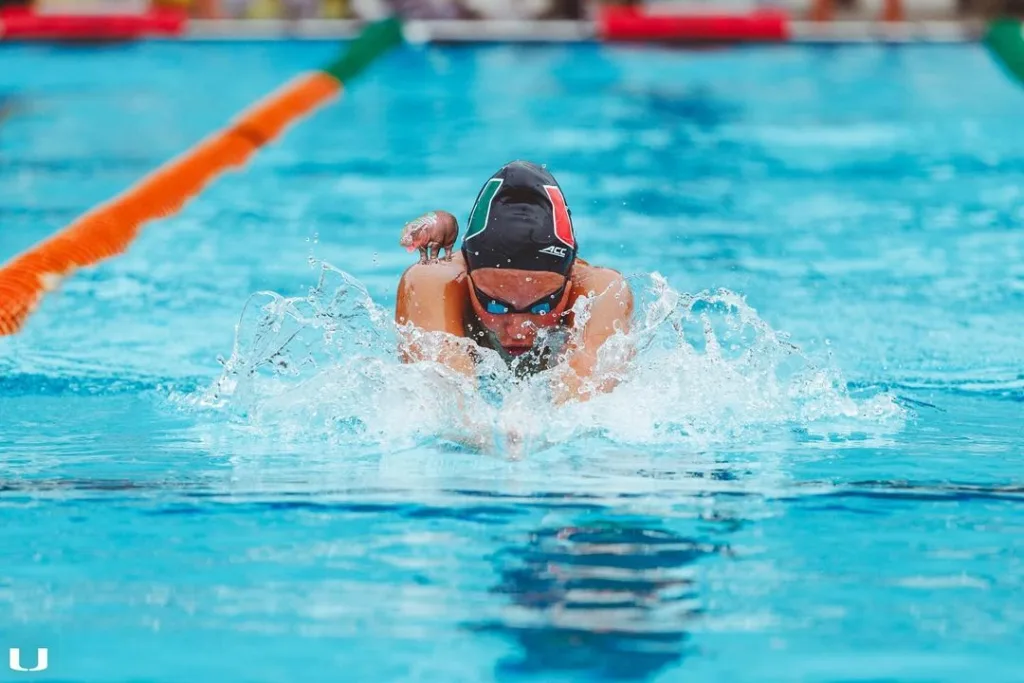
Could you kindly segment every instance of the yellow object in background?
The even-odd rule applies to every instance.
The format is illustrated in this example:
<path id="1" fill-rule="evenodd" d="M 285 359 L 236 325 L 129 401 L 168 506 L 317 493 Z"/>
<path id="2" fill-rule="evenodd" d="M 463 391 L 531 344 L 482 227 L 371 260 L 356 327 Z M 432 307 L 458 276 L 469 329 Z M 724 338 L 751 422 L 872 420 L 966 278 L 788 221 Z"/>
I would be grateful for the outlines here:
<path id="1" fill-rule="evenodd" d="M 274 19 L 279 18 L 282 14 L 281 3 L 277 0 L 252 0 L 248 5 L 246 17 L 252 19 Z"/>
<path id="2" fill-rule="evenodd" d="M 350 17 L 349 3 L 345 0 L 323 0 L 321 11 L 322 18 L 329 19 L 342 19 Z"/>

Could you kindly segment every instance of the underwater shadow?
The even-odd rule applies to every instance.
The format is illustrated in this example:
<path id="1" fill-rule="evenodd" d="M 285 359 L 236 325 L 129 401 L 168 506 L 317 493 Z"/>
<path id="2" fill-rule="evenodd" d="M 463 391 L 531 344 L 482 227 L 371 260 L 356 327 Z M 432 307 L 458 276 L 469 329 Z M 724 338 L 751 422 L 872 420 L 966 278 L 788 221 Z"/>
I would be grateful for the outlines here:
<path id="1" fill-rule="evenodd" d="M 700 559 L 728 551 L 723 545 L 677 535 L 656 525 L 614 522 L 582 527 L 542 528 L 532 533 L 524 546 L 507 548 L 497 554 L 501 580 L 491 591 L 511 600 L 501 620 L 469 625 L 474 632 L 501 635 L 519 644 L 519 654 L 499 661 L 495 672 L 500 678 L 543 677 L 556 674 L 613 680 L 643 680 L 684 659 L 690 651 L 687 625 L 701 612 L 692 567 Z"/>

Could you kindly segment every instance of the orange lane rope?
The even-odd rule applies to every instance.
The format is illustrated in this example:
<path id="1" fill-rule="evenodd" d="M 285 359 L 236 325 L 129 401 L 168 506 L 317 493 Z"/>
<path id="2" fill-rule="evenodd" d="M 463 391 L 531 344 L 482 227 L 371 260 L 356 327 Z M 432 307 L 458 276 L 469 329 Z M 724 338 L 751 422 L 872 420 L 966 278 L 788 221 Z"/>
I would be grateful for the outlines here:
<path id="1" fill-rule="evenodd" d="M 400 27 L 395 19 L 369 26 L 342 58 L 322 70 L 298 76 L 239 116 L 233 123 L 157 169 L 120 195 L 90 211 L 56 234 L 17 256 L 0 269 L 0 336 L 18 332 L 47 292 L 53 290 L 60 280 L 82 267 L 93 265 L 125 251 L 147 222 L 173 214 L 225 170 L 241 166 L 261 147 L 276 137 L 288 126 L 340 94 L 343 81 L 358 73 L 371 61 L 400 40 Z"/>
<path id="2" fill-rule="evenodd" d="M 90 211 L 59 232 L 16 257 L 0 270 L 0 335 L 9 335 L 18 331 L 46 293 L 54 288 L 60 280 L 79 268 L 92 265 L 126 250 L 146 222 L 174 214 L 218 175 L 230 168 L 242 166 L 258 148 L 279 135 L 288 124 L 300 118 L 341 91 L 341 83 L 325 72 L 313 72 L 294 79 L 243 114 L 238 120 L 153 172 L 118 196 Z"/>

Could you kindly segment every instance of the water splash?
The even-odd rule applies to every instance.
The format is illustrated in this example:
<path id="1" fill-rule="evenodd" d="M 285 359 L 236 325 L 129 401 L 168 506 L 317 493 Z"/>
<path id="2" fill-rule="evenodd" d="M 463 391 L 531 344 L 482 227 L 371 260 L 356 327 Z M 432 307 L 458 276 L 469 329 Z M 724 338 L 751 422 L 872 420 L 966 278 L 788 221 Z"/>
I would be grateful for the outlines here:
<path id="1" fill-rule="evenodd" d="M 596 376 L 617 378 L 617 389 L 586 401 L 554 406 L 551 399 L 561 368 L 525 375 L 516 367 L 530 358 L 518 359 L 509 367 L 495 352 L 479 348 L 469 340 L 396 326 L 390 311 L 376 304 L 358 280 L 327 264 L 320 264 L 320 279 L 306 296 L 289 298 L 272 292 L 255 293 L 243 308 L 230 358 L 223 360 L 223 373 L 210 387 L 185 399 L 190 406 L 225 414 L 239 427 L 284 439 L 326 439 L 334 443 L 393 448 L 447 442 L 486 450 L 516 444 L 520 452 L 595 437 L 617 443 L 655 445 L 698 445 L 752 440 L 778 429 L 842 434 L 880 425 L 901 425 L 906 413 L 888 393 L 864 399 L 852 397 L 839 371 L 816 365 L 784 336 L 771 328 L 741 296 L 727 290 L 689 294 L 676 292 L 658 272 L 630 279 L 636 302 L 632 330 L 614 335 L 600 350 Z M 440 363 L 445 354 L 459 348 L 476 355 L 476 378 L 465 377 Z M 544 353 L 558 353 L 572 339 L 556 332 L 538 338 Z M 425 361 L 403 364 L 401 355 L 414 343 Z M 590 301 L 584 297 L 574 305 L 577 321 L 588 317 Z"/>

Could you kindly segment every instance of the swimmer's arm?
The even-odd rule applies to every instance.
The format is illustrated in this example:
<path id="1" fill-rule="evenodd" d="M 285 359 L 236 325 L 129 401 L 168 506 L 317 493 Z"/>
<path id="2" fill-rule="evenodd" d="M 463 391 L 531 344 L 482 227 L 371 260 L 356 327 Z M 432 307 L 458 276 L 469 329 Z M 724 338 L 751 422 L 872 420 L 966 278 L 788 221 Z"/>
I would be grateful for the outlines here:
<path id="1" fill-rule="evenodd" d="M 466 337 L 463 322 L 468 294 L 464 266 L 460 267 L 461 255 L 456 254 L 451 265 L 443 263 L 419 264 L 413 265 L 403 274 L 398 287 L 395 318 L 399 326 L 412 325 L 414 329 L 399 329 L 401 362 L 435 361 L 475 381 L 475 359 L 467 349 L 470 345 L 458 343 Z M 438 436 L 475 450 L 513 455 L 520 444 L 516 434 L 502 434 L 500 428 L 496 429 L 490 417 L 492 413 L 486 407 L 475 403 L 482 400 L 474 393 L 456 395 L 461 408 L 453 424 L 438 425 Z M 417 331 L 446 333 L 451 336 L 445 340 L 440 351 L 435 345 L 437 338 L 425 343 L 417 339 Z"/>
<path id="2" fill-rule="evenodd" d="M 595 378 L 599 350 L 606 341 L 618 332 L 628 333 L 634 305 L 633 295 L 622 275 L 610 269 L 590 268 L 578 285 L 581 289 L 580 294 L 591 296 L 590 316 L 583 328 L 579 344 L 569 349 L 560 383 L 556 388 L 555 399 L 558 404 L 571 400 L 586 400 L 594 394 L 611 391 L 619 381 L 614 375 L 607 375 L 602 378 Z M 628 356 L 622 359 L 623 367 L 629 360 Z"/>
<path id="3" fill-rule="evenodd" d="M 463 375 L 473 377 L 475 369 L 474 360 L 466 345 L 461 345 L 455 340 L 443 342 L 440 351 L 416 338 L 416 331 L 431 332 L 442 332 L 457 338 L 465 338 L 464 316 L 468 293 L 464 267 L 459 257 L 450 262 L 413 265 L 402 274 L 397 290 L 395 319 L 399 326 L 411 325 L 414 330 L 400 328 L 399 337 L 401 362 L 436 361 Z"/>
<path id="4" fill-rule="evenodd" d="M 410 325 L 415 329 L 399 329 L 401 362 L 435 361 L 475 381 L 475 359 L 471 351 L 472 344 L 459 344 L 460 340 L 465 340 L 464 316 L 469 295 L 464 263 L 461 254 L 454 254 L 452 261 L 413 265 L 403 274 L 398 287 L 395 318 L 400 327 Z M 483 452 L 495 452 L 514 457 L 522 450 L 521 437 L 513 430 L 505 430 L 493 423 L 486 406 L 465 404 L 481 400 L 478 395 L 458 396 L 461 408 L 456 424 L 440 428 L 439 436 Z M 439 352 L 432 344 L 417 340 L 416 331 L 447 333 L 451 337 Z"/>

